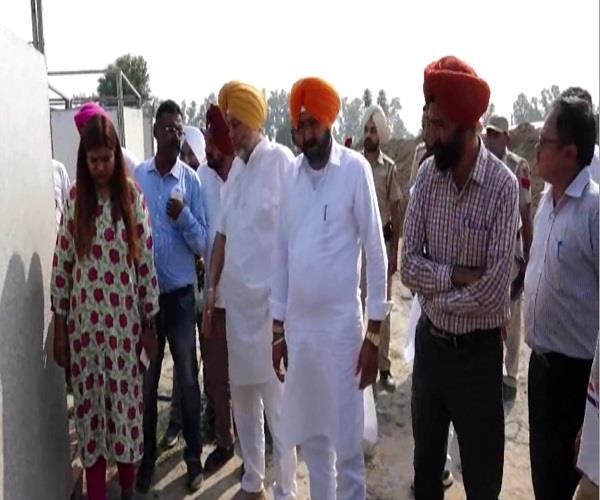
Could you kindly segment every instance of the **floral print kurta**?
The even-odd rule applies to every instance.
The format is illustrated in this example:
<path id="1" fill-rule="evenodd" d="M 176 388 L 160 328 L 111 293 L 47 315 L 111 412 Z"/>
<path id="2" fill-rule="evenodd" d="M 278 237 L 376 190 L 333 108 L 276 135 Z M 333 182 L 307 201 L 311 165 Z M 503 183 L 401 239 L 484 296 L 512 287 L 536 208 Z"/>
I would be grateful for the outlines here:
<path id="1" fill-rule="evenodd" d="M 122 218 L 116 225 L 112 222 L 110 201 L 98 201 L 95 223 L 96 231 L 89 256 L 80 261 L 76 255 L 73 237 L 74 229 L 75 187 L 71 190 L 59 230 L 53 264 L 52 285 L 52 303 L 55 313 L 67 316 L 75 420 L 79 446 L 84 467 L 90 467 L 101 457 L 123 463 L 137 462 L 143 453 L 142 419 L 143 415 L 142 367 L 139 356 L 142 318 L 150 318 L 158 312 L 158 290 L 153 259 L 152 237 L 146 208 L 141 194 L 131 183 L 131 190 L 140 245 L 140 257 L 137 267 L 129 256 L 126 230 Z"/>

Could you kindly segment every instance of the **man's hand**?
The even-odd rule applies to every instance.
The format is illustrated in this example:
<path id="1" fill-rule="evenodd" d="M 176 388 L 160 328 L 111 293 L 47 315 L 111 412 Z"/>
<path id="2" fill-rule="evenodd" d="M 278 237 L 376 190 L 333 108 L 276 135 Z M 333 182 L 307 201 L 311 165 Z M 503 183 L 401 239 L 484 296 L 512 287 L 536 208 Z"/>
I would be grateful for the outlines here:
<path id="1" fill-rule="evenodd" d="M 183 202 L 177 199 L 170 198 L 167 203 L 167 215 L 174 220 L 178 218 L 184 207 Z"/>
<path id="2" fill-rule="evenodd" d="M 452 274 L 451 279 L 453 286 L 458 287 L 467 286 L 471 285 L 475 283 L 483 276 L 485 269 L 483 268 L 477 268 L 458 266 L 454 266 L 452 270 Z"/>
<path id="3" fill-rule="evenodd" d="M 212 334 L 214 315 L 215 303 L 216 299 L 214 289 L 210 288 L 206 290 L 205 300 L 202 315 L 202 331 L 206 338 L 209 338 Z"/>
<path id="4" fill-rule="evenodd" d="M 356 372 L 356 376 L 360 374 L 359 390 L 363 390 L 370 385 L 374 384 L 377 378 L 378 364 L 378 348 L 373 343 L 366 339 L 364 339 L 359 356 Z"/>
<path id="5" fill-rule="evenodd" d="M 157 355 L 158 351 L 158 341 L 156 331 L 156 322 L 154 317 L 149 319 L 145 320 L 142 328 L 141 345 L 145 351 L 147 356 L 150 361 L 154 361 Z"/>
<path id="6" fill-rule="evenodd" d="M 66 330 L 66 318 L 63 316 L 55 314 L 54 321 L 54 330 L 53 353 L 54 358 L 57 365 L 63 368 L 68 369 L 70 362 L 70 355 L 68 337 Z"/>
<path id="7" fill-rule="evenodd" d="M 283 383 L 285 378 L 285 374 L 287 370 L 288 363 L 287 345 L 284 336 L 283 340 L 279 341 L 272 346 L 272 357 L 273 367 L 276 375 L 280 382 Z M 281 363 L 283 360 L 283 368 L 282 370 Z"/>

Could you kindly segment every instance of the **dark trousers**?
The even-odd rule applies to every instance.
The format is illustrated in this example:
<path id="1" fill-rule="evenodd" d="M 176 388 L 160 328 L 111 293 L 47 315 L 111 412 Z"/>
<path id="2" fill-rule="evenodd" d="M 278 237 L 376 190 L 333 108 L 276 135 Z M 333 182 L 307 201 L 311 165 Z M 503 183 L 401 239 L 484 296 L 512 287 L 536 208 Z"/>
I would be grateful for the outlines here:
<path id="1" fill-rule="evenodd" d="M 226 318 L 225 309 L 215 308 L 214 315 L 213 331 L 210 337 L 202 336 L 200 343 L 205 376 L 205 390 L 207 399 L 213 403 L 214 413 L 215 435 L 218 447 L 228 448 L 233 445 L 232 419 L 228 367 L 228 355 L 226 333 Z"/>
<path id="2" fill-rule="evenodd" d="M 193 288 L 189 286 L 170 293 L 161 294 L 159 299 L 160 311 L 157 317 L 158 353 L 156 360 L 151 363 L 144 379 L 144 454 L 143 461 L 154 463 L 157 457 L 156 429 L 157 425 L 157 396 L 165 345 L 167 339 L 174 362 L 174 368 L 178 378 L 182 393 L 182 414 L 183 434 L 186 444 L 184 455 L 187 464 L 199 461 L 202 449 L 200 434 L 200 419 L 201 405 L 198 378 L 198 362 L 196 350 L 195 325 L 196 312 Z"/>
<path id="3" fill-rule="evenodd" d="M 502 399 L 502 361 L 503 349 L 500 329 L 476 331 L 457 338 L 455 342 L 432 335 L 428 318 L 423 314 L 417 325 L 415 343 L 415 354 L 412 383 L 412 422 L 415 445 L 414 456 L 415 479 L 414 483 L 416 500 L 443 500 L 444 494 L 441 478 L 445 463 L 449 422 L 453 423 L 458 439 L 460 451 L 464 484 L 468 500 L 497 500 L 501 489 L 504 457 L 504 419 Z"/>
<path id="4" fill-rule="evenodd" d="M 530 447 L 530 455 L 533 486 L 536 500 L 571 500 L 576 489 L 580 476 L 576 469 L 575 440 L 583 422 L 588 384 L 592 361 L 570 358 L 557 353 L 539 354 L 532 351 L 529 364 L 528 387 Z"/>

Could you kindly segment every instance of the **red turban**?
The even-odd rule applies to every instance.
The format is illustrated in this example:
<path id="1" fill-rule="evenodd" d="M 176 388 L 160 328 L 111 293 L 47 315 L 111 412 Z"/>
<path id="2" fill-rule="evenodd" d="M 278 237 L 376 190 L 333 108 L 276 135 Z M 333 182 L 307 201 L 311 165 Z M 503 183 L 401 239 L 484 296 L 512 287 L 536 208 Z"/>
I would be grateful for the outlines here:
<path id="1" fill-rule="evenodd" d="M 311 114 L 317 121 L 328 128 L 331 128 L 336 119 L 340 109 L 340 98 L 336 91 L 330 84 L 323 80 L 318 78 L 306 78 L 298 81 L 294 84 L 290 93 L 289 101 L 290 113 L 294 128 L 297 126 L 301 111 L 305 110 Z"/>
<path id="2" fill-rule="evenodd" d="M 488 85 L 483 79 L 479 78 L 475 71 L 467 64 L 454 56 L 447 56 L 428 65 L 424 73 L 424 93 L 426 104 L 434 100 L 448 118 L 448 119 L 459 125 L 466 126 L 474 126 L 486 111 L 488 106 L 490 95 L 490 90 Z"/>
<path id="3" fill-rule="evenodd" d="M 207 130 L 210 134 L 213 141 L 216 146 L 224 155 L 231 156 L 234 154 L 234 148 L 229 133 L 229 129 L 222 112 L 219 106 L 211 104 L 206 115 L 206 126 Z"/>

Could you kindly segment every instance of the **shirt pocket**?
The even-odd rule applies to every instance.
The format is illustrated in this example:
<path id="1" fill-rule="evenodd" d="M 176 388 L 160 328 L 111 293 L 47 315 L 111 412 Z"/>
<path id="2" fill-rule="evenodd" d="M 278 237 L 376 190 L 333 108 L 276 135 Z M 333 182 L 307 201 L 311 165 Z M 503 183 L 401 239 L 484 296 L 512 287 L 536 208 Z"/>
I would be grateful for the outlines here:
<path id="1" fill-rule="evenodd" d="M 461 233 L 462 259 L 462 265 L 469 267 L 483 267 L 486 265 L 487 255 L 487 246 L 488 232 L 484 229 L 478 229 L 470 227 L 463 227 Z"/>

